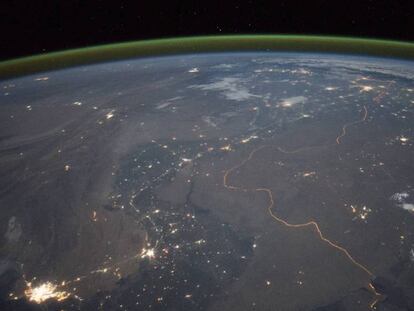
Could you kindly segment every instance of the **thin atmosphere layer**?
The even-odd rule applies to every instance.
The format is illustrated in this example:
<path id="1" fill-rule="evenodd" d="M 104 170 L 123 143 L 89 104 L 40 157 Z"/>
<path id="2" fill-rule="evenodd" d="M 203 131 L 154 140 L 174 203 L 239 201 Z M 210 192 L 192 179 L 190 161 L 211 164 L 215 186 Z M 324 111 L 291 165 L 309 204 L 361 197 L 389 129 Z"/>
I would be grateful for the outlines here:
<path id="1" fill-rule="evenodd" d="M 388 40 L 326 36 L 280 35 L 224 35 L 222 36 L 209 36 L 174 38 L 137 41 L 89 47 L 42 54 L 0 62 L 0 79 L 4 79 L 19 76 L 80 65 L 139 57 L 148 57 L 166 55 L 211 52 L 252 51 L 286 51 L 339 53 L 376 56 L 410 59 L 414 59 L 414 43 Z"/>

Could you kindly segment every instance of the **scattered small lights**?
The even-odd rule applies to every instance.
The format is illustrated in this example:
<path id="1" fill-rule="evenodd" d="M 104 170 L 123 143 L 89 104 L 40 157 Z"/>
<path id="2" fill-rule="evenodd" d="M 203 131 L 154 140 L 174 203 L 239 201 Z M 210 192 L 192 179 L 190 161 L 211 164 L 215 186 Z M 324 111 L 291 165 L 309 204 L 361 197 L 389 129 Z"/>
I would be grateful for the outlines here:
<path id="1" fill-rule="evenodd" d="M 358 218 L 362 220 L 366 221 L 366 220 L 368 216 L 372 211 L 372 209 L 371 209 L 366 206 L 359 207 L 356 205 L 350 205 L 351 210 L 353 214 L 357 214 L 356 215 L 354 219 Z"/>

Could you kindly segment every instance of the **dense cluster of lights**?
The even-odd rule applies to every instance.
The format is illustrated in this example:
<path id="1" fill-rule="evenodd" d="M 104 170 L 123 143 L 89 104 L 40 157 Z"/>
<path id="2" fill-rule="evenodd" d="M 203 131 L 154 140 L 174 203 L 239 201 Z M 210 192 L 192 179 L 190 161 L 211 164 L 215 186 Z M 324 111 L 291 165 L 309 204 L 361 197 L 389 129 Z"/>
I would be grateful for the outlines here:
<path id="1" fill-rule="evenodd" d="M 31 282 L 27 282 L 27 287 L 24 293 L 28 300 L 40 304 L 48 300 L 53 299 L 57 301 L 62 301 L 70 297 L 70 293 L 59 289 L 58 285 L 48 282 L 43 283 L 33 286 Z"/>

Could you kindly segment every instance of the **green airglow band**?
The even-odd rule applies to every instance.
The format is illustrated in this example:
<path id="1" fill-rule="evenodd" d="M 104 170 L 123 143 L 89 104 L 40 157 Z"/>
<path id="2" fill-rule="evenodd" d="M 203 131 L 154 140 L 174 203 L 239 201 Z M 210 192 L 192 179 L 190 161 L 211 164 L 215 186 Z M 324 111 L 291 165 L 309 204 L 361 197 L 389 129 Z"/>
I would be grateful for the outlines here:
<path id="1" fill-rule="evenodd" d="M 140 57 L 148 57 L 166 55 L 199 53 L 208 52 L 237 52 L 250 51 L 254 52 L 273 51 L 312 52 L 324 52 L 388 57 L 414 60 L 414 43 L 407 42 L 373 39 L 319 36 L 285 35 L 225 35 L 221 36 L 213 36 L 191 37 L 137 41 L 89 47 L 42 54 L 0 62 L 0 79 L 13 77 L 80 65 Z"/>

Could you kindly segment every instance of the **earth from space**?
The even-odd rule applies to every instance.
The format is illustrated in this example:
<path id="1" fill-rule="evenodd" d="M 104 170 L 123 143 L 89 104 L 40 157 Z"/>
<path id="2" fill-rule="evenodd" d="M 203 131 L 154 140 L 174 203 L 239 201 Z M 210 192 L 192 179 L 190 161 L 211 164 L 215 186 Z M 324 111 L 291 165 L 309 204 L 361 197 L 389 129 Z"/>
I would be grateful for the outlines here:
<path id="1" fill-rule="evenodd" d="M 229 52 L 152 57 L 109 62 L 53 71 L 0 81 L 0 310 L 372 310 L 414 310 L 414 62 L 405 60 L 325 53 Z"/>

